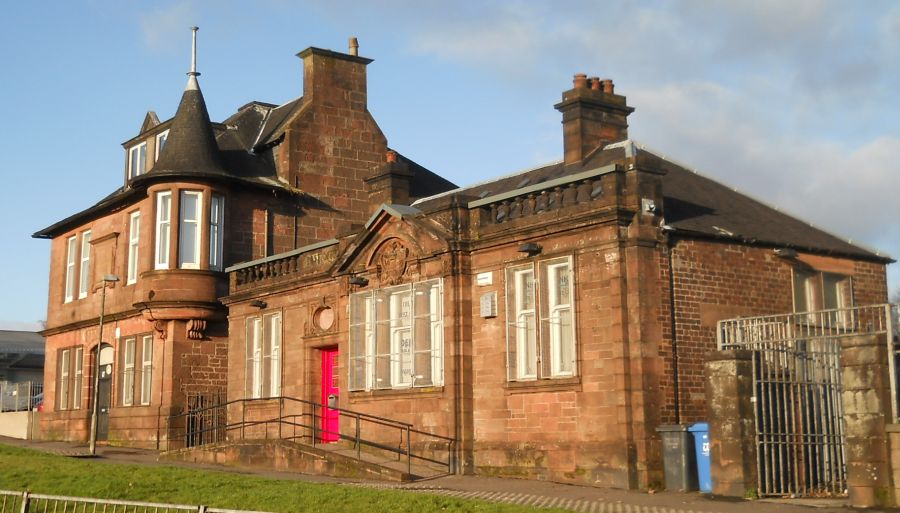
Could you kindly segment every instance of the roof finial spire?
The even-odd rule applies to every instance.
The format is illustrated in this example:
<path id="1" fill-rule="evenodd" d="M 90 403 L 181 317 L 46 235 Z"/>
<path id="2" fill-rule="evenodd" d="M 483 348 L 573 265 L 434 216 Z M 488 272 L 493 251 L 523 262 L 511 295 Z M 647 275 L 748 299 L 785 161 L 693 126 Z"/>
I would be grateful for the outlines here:
<path id="1" fill-rule="evenodd" d="M 189 78 L 186 90 L 199 89 L 199 85 L 196 78 L 200 74 L 197 70 L 196 64 L 197 56 L 197 31 L 200 29 L 196 26 L 191 26 L 192 34 L 192 43 L 191 66 L 190 72 L 187 73 Z"/>

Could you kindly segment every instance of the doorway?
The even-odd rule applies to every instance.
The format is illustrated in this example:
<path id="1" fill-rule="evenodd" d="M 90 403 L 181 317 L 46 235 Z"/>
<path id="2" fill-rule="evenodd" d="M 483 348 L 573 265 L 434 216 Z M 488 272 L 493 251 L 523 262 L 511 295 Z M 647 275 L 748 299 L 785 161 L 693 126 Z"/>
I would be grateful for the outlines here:
<path id="1" fill-rule="evenodd" d="M 108 344 L 101 344 L 99 359 L 99 373 L 97 404 L 97 441 L 107 441 L 109 429 L 109 411 L 111 403 L 111 391 L 113 368 L 114 354 L 113 347 Z"/>
<path id="2" fill-rule="evenodd" d="M 340 438 L 339 431 L 340 427 L 338 406 L 339 402 L 339 354 L 338 347 L 321 349 L 321 397 L 322 409 L 321 432 L 320 438 L 322 442 L 337 442 Z"/>

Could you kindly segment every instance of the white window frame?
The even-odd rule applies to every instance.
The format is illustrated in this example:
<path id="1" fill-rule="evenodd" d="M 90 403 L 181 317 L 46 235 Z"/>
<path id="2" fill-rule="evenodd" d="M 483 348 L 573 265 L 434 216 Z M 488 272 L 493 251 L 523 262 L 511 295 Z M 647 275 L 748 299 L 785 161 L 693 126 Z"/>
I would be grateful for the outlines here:
<path id="1" fill-rule="evenodd" d="M 537 379 L 539 345 L 538 336 L 537 292 L 538 282 L 532 265 L 513 269 L 514 288 L 513 315 L 515 327 L 516 352 L 517 362 L 516 368 L 518 380 L 530 380 Z M 525 283 L 529 277 L 532 284 L 529 295 L 525 289 Z M 527 309 L 526 300 L 530 296 L 531 307 Z"/>
<path id="2" fill-rule="evenodd" d="M 390 382 L 392 387 L 408 387 L 412 384 L 413 376 L 413 337 L 412 333 L 413 325 L 413 302 L 412 289 L 390 294 L 389 317 L 388 322 L 390 333 L 390 359 L 391 365 Z"/>
<path id="3" fill-rule="evenodd" d="M 349 390 L 354 391 L 381 389 L 443 386 L 443 283 L 441 278 L 353 294 L 350 303 L 350 334 L 348 376 Z M 423 349 L 417 349 L 416 332 L 428 331 L 430 344 Z M 428 360 L 429 375 L 420 374 L 415 364 L 420 360 Z M 378 333 L 387 338 L 384 345 L 390 353 L 382 354 L 378 352 Z M 419 303 L 427 303 L 427 311 L 418 313 L 415 306 Z M 379 366 L 386 367 L 390 376 L 377 376 Z M 419 288 L 427 288 L 430 297 L 421 302 L 416 296 L 427 293 Z M 389 302 L 383 308 L 377 305 L 384 301 Z M 363 350 L 364 354 L 352 353 L 356 349 Z M 378 317 L 380 308 L 383 318 Z M 426 323 L 425 328 L 419 323 Z"/>
<path id="4" fill-rule="evenodd" d="M 530 381 L 546 379 L 570 378 L 577 376 L 578 349 L 574 302 L 574 264 L 571 255 L 546 259 L 506 269 L 507 367 L 507 380 L 512 381 Z M 568 281 L 568 293 L 566 298 L 560 297 L 560 281 L 564 276 Z M 532 280 L 530 308 L 526 300 L 528 278 Z M 572 358 L 567 363 L 562 358 Z M 569 318 L 568 324 L 562 319 Z"/>
<path id="5" fill-rule="evenodd" d="M 270 380 L 269 397 L 276 397 L 281 395 L 281 344 L 282 332 L 281 317 L 280 313 L 271 313 L 263 316 L 264 334 L 264 340 L 270 348 L 270 364 L 269 366 Z"/>
<path id="6" fill-rule="evenodd" d="M 74 299 L 74 295 L 76 283 L 77 240 L 77 236 L 73 235 L 67 239 L 66 245 L 67 249 L 66 279 L 65 283 L 64 302 L 68 303 Z"/>
<path id="7" fill-rule="evenodd" d="M 132 212 L 129 216 L 129 235 L 128 258 L 128 263 L 126 284 L 134 284 L 137 280 L 139 272 L 139 256 L 140 234 L 140 210 Z"/>
<path id="8" fill-rule="evenodd" d="M 171 202 L 172 196 L 171 191 L 163 191 L 156 194 L 156 223 L 154 260 L 155 262 L 154 269 L 169 269 L 171 241 Z"/>
<path id="9" fill-rule="evenodd" d="M 246 321 L 246 337 L 245 393 L 250 398 L 277 397 L 281 395 L 282 375 L 282 320 L 280 312 L 271 312 L 260 316 L 248 317 Z M 268 380 L 268 387 L 264 386 Z"/>
<path id="10" fill-rule="evenodd" d="M 258 398 L 262 397 L 262 385 L 263 381 L 262 370 L 262 319 L 258 317 L 247 318 L 246 337 L 247 335 L 246 346 L 247 365 L 245 367 L 246 371 L 247 391 L 248 398 Z"/>
<path id="11" fill-rule="evenodd" d="M 70 384 L 69 380 L 70 372 L 70 353 L 71 349 L 67 348 L 61 351 L 60 356 L 60 369 L 59 384 L 60 388 L 58 405 L 60 410 L 65 410 L 69 409 L 69 404 Z"/>
<path id="12" fill-rule="evenodd" d="M 548 310 L 548 319 L 550 339 L 551 363 L 551 377 L 570 377 L 575 375 L 575 367 L 576 363 L 574 341 L 574 310 L 572 302 L 572 286 L 573 276 L 571 262 L 567 260 L 554 260 L 546 263 Z M 563 367 L 563 356 L 566 350 L 562 345 L 567 330 L 572 347 L 568 348 L 572 355 L 572 360 L 568 362 L 571 368 L 567 369 Z M 560 282 L 563 272 L 568 282 L 568 297 L 558 302 Z M 565 325 L 562 320 L 564 313 L 568 313 L 569 325 Z"/>
<path id="13" fill-rule="evenodd" d="M 127 337 L 124 341 L 122 392 L 122 406 L 132 406 L 134 402 L 135 361 L 136 337 Z"/>
<path id="14" fill-rule="evenodd" d="M 142 142 L 129 148 L 128 155 L 128 173 L 129 179 L 145 174 L 147 170 L 146 162 L 147 152 L 147 142 Z"/>
<path id="15" fill-rule="evenodd" d="M 83 346 L 79 346 L 75 348 L 74 357 L 75 357 L 74 366 L 74 380 L 72 394 L 72 409 L 77 410 L 81 408 L 83 381 Z"/>
<path id="16" fill-rule="evenodd" d="M 90 287 L 89 278 L 91 247 L 90 243 L 91 237 L 91 231 L 88 230 L 81 233 L 81 247 L 79 273 L 79 289 L 78 298 L 81 299 L 87 297 Z"/>
<path id="17" fill-rule="evenodd" d="M 203 191 L 187 190 L 180 191 L 179 215 L 179 222 L 178 267 L 184 269 L 200 269 L 202 232 L 203 210 Z M 185 207 L 187 197 L 193 199 L 190 201 L 196 201 L 196 217 L 192 218 L 186 217 L 187 209 Z M 189 260 L 186 257 L 185 250 L 191 250 L 193 259 Z M 193 228 L 193 237 L 188 236 L 190 226 Z"/>
<path id="18" fill-rule="evenodd" d="M 223 267 L 224 239 L 224 196 L 213 194 L 211 198 L 210 208 L 209 239 L 209 268 L 212 270 L 221 271 Z"/>
<path id="19" fill-rule="evenodd" d="M 164 141 L 163 145 L 167 143 L 168 134 L 170 133 L 168 129 L 156 135 L 155 140 L 154 162 L 158 161 L 161 150 L 161 146 L 160 141 Z"/>
<path id="20" fill-rule="evenodd" d="M 151 405 L 152 385 L 153 351 L 153 335 L 142 335 L 141 360 L 141 375 L 140 398 L 140 405 Z"/>

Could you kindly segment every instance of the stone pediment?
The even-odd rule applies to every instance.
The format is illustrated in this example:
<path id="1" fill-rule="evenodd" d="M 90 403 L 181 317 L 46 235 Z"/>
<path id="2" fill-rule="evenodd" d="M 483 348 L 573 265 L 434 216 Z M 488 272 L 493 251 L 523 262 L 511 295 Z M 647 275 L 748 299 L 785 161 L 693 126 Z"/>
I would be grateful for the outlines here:
<path id="1" fill-rule="evenodd" d="M 402 205 L 384 205 L 369 219 L 364 228 L 347 247 L 336 268 L 336 273 L 364 273 L 377 278 L 381 285 L 390 285 L 402 282 L 405 277 L 418 274 L 418 262 L 424 258 L 447 251 L 448 247 L 449 234 L 443 232 L 437 224 L 422 216 L 420 211 L 414 208 Z"/>

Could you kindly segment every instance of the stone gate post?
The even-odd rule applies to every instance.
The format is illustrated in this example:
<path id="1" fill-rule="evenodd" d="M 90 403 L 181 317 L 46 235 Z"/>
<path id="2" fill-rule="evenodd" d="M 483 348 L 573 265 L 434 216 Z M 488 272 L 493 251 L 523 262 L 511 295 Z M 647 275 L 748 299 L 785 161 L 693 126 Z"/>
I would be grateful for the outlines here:
<path id="1" fill-rule="evenodd" d="M 708 406 L 711 473 L 714 494 L 742 497 L 758 486 L 753 395 L 753 385 L 751 351 L 746 350 L 727 350 L 710 353 L 706 362 L 706 397 Z"/>
<path id="2" fill-rule="evenodd" d="M 853 507 L 881 507 L 894 505 L 889 460 L 889 450 L 886 428 L 890 415 L 890 385 L 887 348 L 884 336 L 862 335 L 843 339 L 841 343 L 841 356 L 842 402 L 846 434 L 845 441 L 848 476 L 849 503 Z"/>

